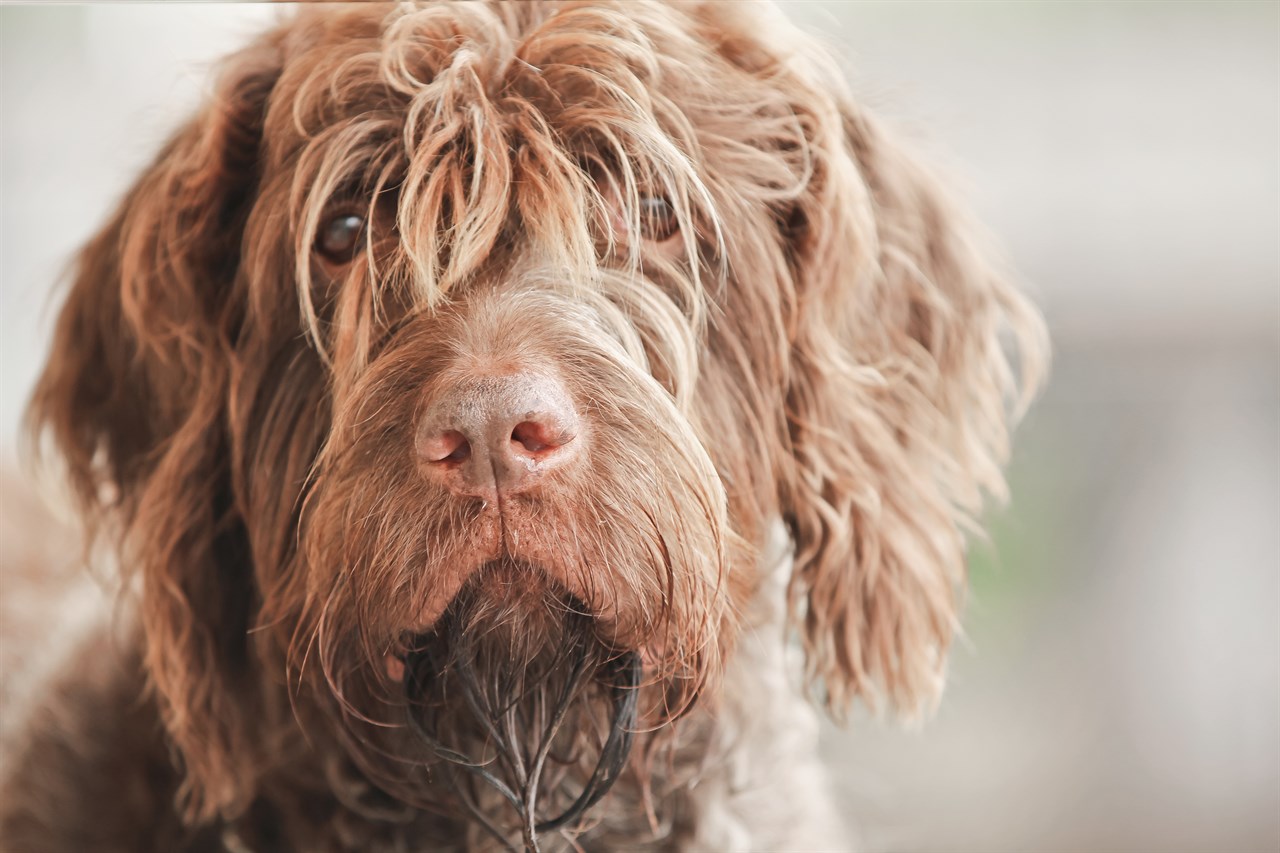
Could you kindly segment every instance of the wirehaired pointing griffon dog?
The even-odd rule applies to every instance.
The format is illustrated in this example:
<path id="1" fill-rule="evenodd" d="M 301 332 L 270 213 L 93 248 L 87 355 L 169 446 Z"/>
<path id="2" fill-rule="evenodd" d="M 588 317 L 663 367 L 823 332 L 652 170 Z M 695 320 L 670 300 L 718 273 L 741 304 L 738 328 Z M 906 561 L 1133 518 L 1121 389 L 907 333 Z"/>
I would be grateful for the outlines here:
<path id="1" fill-rule="evenodd" d="M 937 697 L 963 586 L 966 536 L 986 494 L 1001 495 L 1010 424 L 1038 382 L 1044 350 L 1040 316 L 1006 280 L 932 177 L 851 96 L 816 48 L 773 10 L 740 3 L 611 4 L 556 2 L 305 7 L 224 63 L 213 97 L 168 143 L 80 256 L 31 410 L 33 428 L 67 471 L 90 539 L 122 572 L 113 643 L 95 635 L 50 684 L 11 752 L 2 803 L 4 840 L 13 851 L 830 850 L 849 846 L 816 752 L 813 696 L 839 714 L 856 700 L 911 715 Z"/>

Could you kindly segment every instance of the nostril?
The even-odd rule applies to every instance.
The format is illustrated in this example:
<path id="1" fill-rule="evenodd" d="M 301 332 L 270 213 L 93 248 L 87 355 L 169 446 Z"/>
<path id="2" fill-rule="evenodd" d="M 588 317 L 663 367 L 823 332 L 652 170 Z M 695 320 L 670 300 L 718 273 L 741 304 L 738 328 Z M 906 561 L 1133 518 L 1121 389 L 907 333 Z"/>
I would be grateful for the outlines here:
<path id="1" fill-rule="evenodd" d="M 445 463 L 463 462 L 471 456 L 472 449 L 469 441 L 460 431 L 450 430 L 426 440 L 423 444 L 422 451 L 424 457 L 428 462 Z"/>
<path id="2" fill-rule="evenodd" d="M 462 497 L 489 500 L 500 494 L 523 494 L 558 477 L 565 478 L 575 461 L 584 457 L 591 436 L 588 426 L 578 414 L 565 389 L 555 380 L 542 376 L 518 373 L 510 374 L 447 377 L 422 411 L 414 428 L 416 465 L 420 474 L 432 483 Z"/>
<path id="3" fill-rule="evenodd" d="M 529 420 L 518 423 L 511 432 L 511 441 L 517 450 L 522 449 L 527 453 L 533 455 L 544 455 L 572 441 L 574 437 L 570 431 L 541 422 Z"/>

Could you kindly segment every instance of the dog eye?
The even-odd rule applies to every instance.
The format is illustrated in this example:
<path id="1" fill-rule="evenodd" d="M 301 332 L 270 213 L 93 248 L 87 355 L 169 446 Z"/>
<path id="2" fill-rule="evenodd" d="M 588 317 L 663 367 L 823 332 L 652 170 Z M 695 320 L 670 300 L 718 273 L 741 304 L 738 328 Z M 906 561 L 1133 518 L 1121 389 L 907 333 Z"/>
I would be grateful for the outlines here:
<path id="1" fill-rule="evenodd" d="M 641 234 L 645 239 L 656 242 L 664 242 L 676 234 L 681 227 L 675 209 L 667 198 L 656 196 L 650 196 L 639 199 L 640 228 Z"/>
<path id="2" fill-rule="evenodd" d="M 351 213 L 343 213 L 328 220 L 321 229 L 316 239 L 316 250 L 326 259 L 332 263 L 343 264 L 350 262 L 363 247 L 366 236 L 366 217 Z"/>

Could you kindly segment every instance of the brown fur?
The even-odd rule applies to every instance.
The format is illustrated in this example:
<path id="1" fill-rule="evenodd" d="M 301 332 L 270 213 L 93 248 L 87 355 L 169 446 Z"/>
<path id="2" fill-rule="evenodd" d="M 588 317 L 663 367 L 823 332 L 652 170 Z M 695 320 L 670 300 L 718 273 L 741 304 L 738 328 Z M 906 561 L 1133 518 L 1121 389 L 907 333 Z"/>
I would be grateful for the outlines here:
<path id="1" fill-rule="evenodd" d="M 391 755 L 413 756 L 386 661 L 404 655 L 406 635 L 429 630 L 477 568 L 509 555 L 535 567 L 539 578 L 493 620 L 532 627 L 551 599 L 564 594 L 588 608 L 604 644 L 643 652 L 642 737 L 629 778 L 572 835 L 587 846 L 655 835 L 673 845 L 700 819 L 682 790 L 713 757 L 721 686 L 743 662 L 734 646 L 768 584 L 760 554 L 780 518 L 795 550 L 788 596 L 812 683 L 837 713 L 857 699 L 915 714 L 937 697 L 964 581 L 964 545 L 986 493 L 1002 496 L 1010 414 L 1025 405 L 1041 374 L 1043 326 L 927 171 L 847 95 L 842 81 L 784 21 L 743 5 L 519 4 L 309 8 L 228 60 L 214 98 L 167 146 L 81 256 L 30 416 L 65 464 L 90 532 L 117 557 L 137 601 L 137 668 L 100 688 L 106 708 L 123 709 L 144 679 L 155 739 L 135 760 L 161 765 L 153 800 L 158 850 L 212 827 L 279 828 L 264 849 L 371 849 L 373 835 L 479 845 L 483 835 L 432 814 L 449 797 Z M 422 476 L 413 461 L 414 427 L 444 382 L 498 365 L 551 371 L 570 393 L 590 429 L 589 462 L 502 511 L 460 501 Z M 110 738 L 75 724 L 32 732 L 3 796 L 9 838 L 46 822 L 46 850 L 60 844 L 56 811 L 108 809 L 91 791 L 108 764 L 42 766 L 57 744 Z M 316 260 L 313 239 L 340 203 L 367 215 L 368 250 L 347 267 Z M 668 199 L 681 229 L 659 247 L 640 238 L 643 196 Z M 129 767 L 135 752 L 118 743 L 110 767 Z M 49 700 L 71 709 L 84 683 Z"/>

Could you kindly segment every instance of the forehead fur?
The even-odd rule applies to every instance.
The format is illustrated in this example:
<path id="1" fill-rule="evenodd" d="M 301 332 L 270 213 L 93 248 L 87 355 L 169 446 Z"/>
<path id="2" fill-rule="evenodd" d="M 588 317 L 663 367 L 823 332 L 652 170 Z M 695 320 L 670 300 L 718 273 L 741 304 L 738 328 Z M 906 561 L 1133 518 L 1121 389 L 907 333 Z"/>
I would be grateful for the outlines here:
<path id="1" fill-rule="evenodd" d="M 518 247 L 544 267 L 564 270 L 581 282 L 595 274 L 606 183 L 631 224 L 639 223 L 641 196 L 662 195 L 675 207 L 690 258 L 700 242 L 718 255 L 724 247 L 725 220 L 799 194 L 809 167 L 804 129 L 775 82 L 784 69 L 719 22 L 706 22 L 693 8 L 632 4 L 624 8 L 534 3 L 484 5 L 463 3 L 426 7 L 358 7 L 336 16 L 306 16 L 284 43 L 284 68 L 268 106 L 265 159 L 278 184 L 288 184 L 291 231 L 295 237 L 300 281 L 309 279 L 308 244 L 337 199 L 392 209 L 398 245 L 378 277 L 385 283 L 398 282 L 427 305 L 491 261 L 496 248 Z M 638 263 L 637 246 L 628 246 L 631 262 Z"/>

